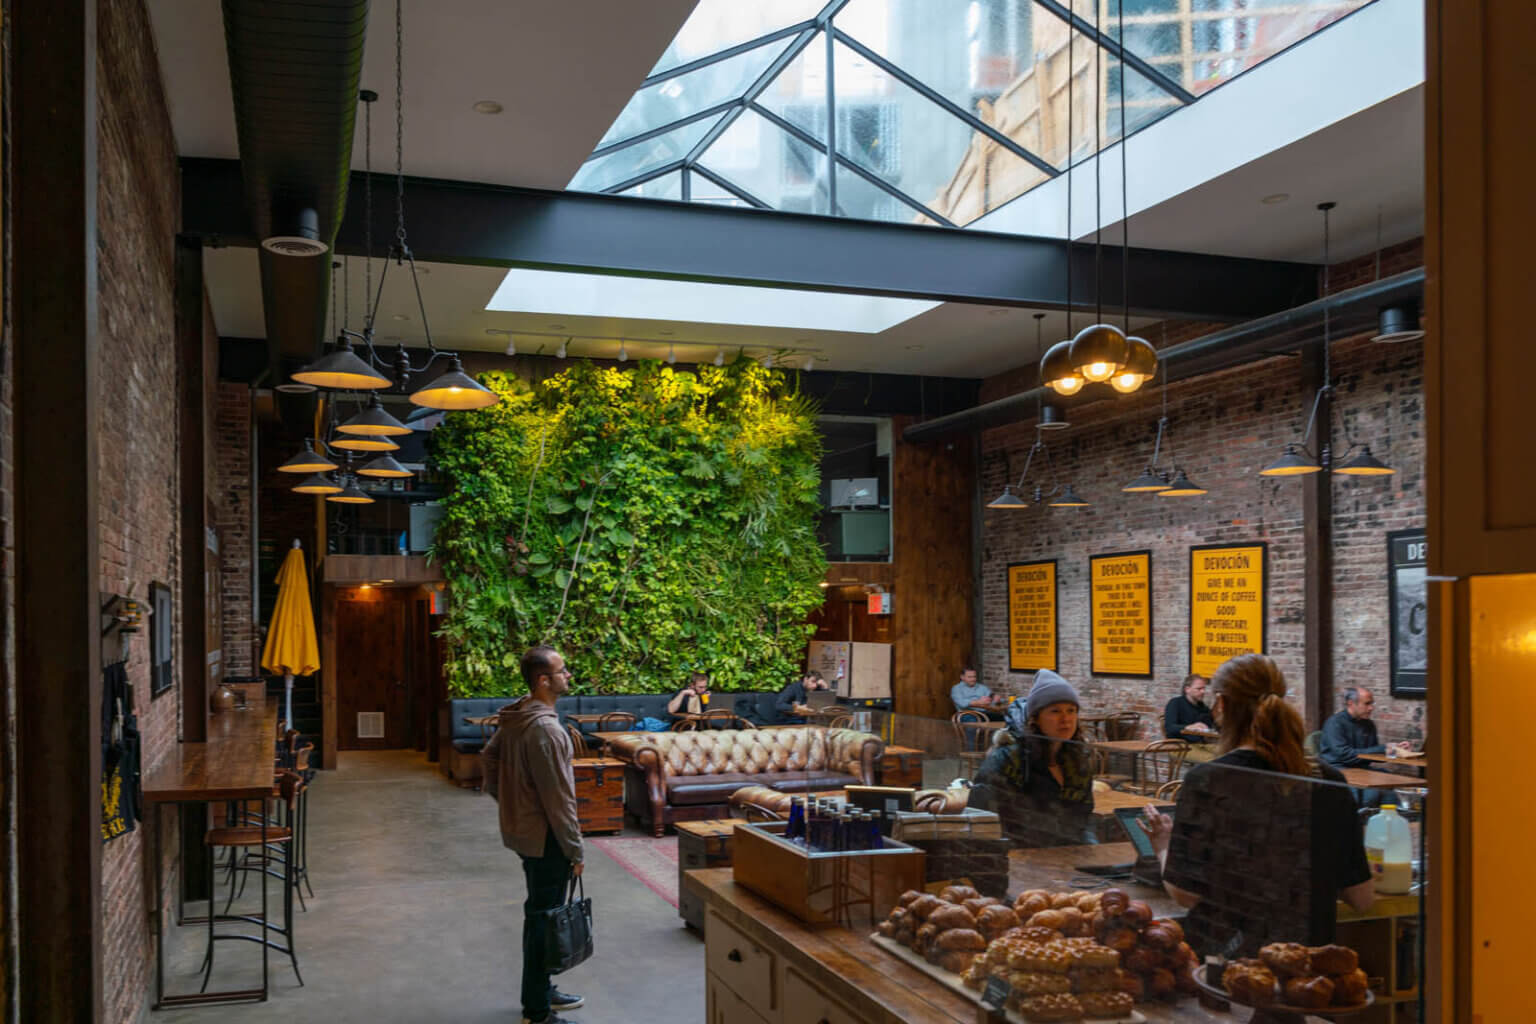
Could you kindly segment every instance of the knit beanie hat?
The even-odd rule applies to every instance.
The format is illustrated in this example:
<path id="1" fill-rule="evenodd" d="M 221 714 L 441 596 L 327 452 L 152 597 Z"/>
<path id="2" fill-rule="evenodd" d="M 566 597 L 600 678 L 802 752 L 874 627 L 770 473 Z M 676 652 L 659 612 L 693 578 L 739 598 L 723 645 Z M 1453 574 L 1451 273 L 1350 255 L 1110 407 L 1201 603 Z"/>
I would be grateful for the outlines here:
<path id="1" fill-rule="evenodd" d="M 1079 695 L 1073 686 L 1057 673 L 1046 669 L 1037 671 L 1026 701 L 1025 716 L 1026 722 L 1034 718 L 1037 713 L 1052 704 L 1063 702 L 1067 702 L 1080 707 Z"/>

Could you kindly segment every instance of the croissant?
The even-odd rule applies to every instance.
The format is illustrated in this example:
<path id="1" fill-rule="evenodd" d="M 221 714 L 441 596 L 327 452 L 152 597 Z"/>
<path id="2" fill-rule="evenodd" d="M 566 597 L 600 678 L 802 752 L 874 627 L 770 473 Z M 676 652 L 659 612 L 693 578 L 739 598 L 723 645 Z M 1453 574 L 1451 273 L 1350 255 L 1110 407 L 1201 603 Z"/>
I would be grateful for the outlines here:
<path id="1" fill-rule="evenodd" d="M 1042 910 L 1032 915 L 1028 920 L 1027 924 L 1032 927 L 1050 928 L 1059 931 L 1063 931 L 1067 920 L 1063 910 Z"/>
<path id="2" fill-rule="evenodd" d="M 1075 907 L 1081 894 L 1075 891 L 1073 892 L 1062 892 L 1053 894 L 1051 898 L 1051 904 L 1052 908 L 1059 909 L 1069 907 Z"/>
<path id="3" fill-rule="evenodd" d="M 996 939 L 1007 931 L 1018 926 L 1018 916 L 1010 909 L 1003 906 L 989 906 L 981 909 L 976 919 L 978 929 L 990 939 Z"/>
<path id="4" fill-rule="evenodd" d="M 1333 999 L 1334 983 L 1326 977 L 1320 976 L 1311 977 L 1293 977 L 1286 980 L 1283 986 L 1285 1004 L 1312 1009 L 1317 1009 L 1327 1006 Z"/>
<path id="5" fill-rule="evenodd" d="M 946 904 L 937 897 L 931 894 L 924 894 L 907 906 L 907 911 L 920 921 L 925 920 L 932 912 Z"/>
<path id="6" fill-rule="evenodd" d="M 969 886 L 949 885 L 939 892 L 939 898 L 947 902 L 960 904 L 968 899 L 975 898 L 981 895 L 977 890 Z"/>
<path id="7" fill-rule="evenodd" d="M 1061 928 L 1063 935 L 1070 937 L 1085 936 L 1088 931 L 1088 920 L 1081 910 L 1074 906 L 1069 906 L 1059 910 L 1064 918 Z"/>
<path id="8" fill-rule="evenodd" d="M 942 930 L 936 925 L 931 923 L 925 923 L 916 932 L 913 948 L 921 954 L 926 954 L 932 946 L 933 942 Z"/>
<path id="9" fill-rule="evenodd" d="M 976 929 L 976 918 L 963 906 L 951 904 L 935 909 L 926 919 L 927 923 L 936 925 L 942 930 L 957 928 L 964 929 Z"/>
<path id="10" fill-rule="evenodd" d="M 1050 900 L 1047 895 L 1035 893 L 1022 894 L 1015 902 L 1014 908 L 1021 917 L 1026 919 L 1036 913 L 1050 909 Z"/>
<path id="11" fill-rule="evenodd" d="M 975 951 L 949 951 L 940 956 L 937 962 L 939 967 L 956 974 L 962 974 L 968 971 L 976 957 Z"/>
<path id="12" fill-rule="evenodd" d="M 884 937 L 891 937 L 896 933 L 896 928 L 890 920 L 886 920 L 879 923 L 877 927 L 877 932 Z"/>
<path id="13" fill-rule="evenodd" d="M 907 890 L 898 898 L 898 906 L 905 908 L 924 894 L 917 890 Z"/>
<path id="14" fill-rule="evenodd" d="M 988 943 L 979 932 L 966 928 L 954 928 L 940 932 L 935 942 L 935 946 L 944 952 L 959 951 L 980 952 L 986 949 Z"/>

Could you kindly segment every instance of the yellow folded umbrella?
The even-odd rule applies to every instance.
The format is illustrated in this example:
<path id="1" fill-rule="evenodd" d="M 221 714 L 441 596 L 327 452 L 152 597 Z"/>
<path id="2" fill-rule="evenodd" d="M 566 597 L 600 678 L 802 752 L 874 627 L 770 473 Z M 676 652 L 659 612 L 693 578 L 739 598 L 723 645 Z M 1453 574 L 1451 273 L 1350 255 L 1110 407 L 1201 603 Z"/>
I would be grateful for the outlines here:
<path id="1" fill-rule="evenodd" d="M 262 668 L 268 672 L 284 674 L 286 695 L 285 717 L 291 729 L 293 725 L 291 699 L 294 675 L 309 675 L 319 669 L 320 663 L 304 557 L 299 543 L 296 539 L 276 577 L 279 589 L 262 659 Z"/>

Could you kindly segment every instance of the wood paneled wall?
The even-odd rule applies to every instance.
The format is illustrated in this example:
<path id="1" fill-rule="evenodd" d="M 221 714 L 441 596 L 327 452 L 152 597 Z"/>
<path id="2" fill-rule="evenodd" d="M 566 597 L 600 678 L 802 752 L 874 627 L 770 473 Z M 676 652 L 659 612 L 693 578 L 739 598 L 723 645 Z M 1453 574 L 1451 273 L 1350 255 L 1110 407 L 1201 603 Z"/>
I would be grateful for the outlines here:
<path id="1" fill-rule="evenodd" d="M 951 711 L 947 696 L 962 667 L 973 658 L 972 500 L 975 470 L 970 443 L 964 440 L 917 445 L 902 442 L 899 437 L 912 418 L 893 418 L 892 484 L 893 560 L 889 563 L 832 563 L 827 570 L 827 603 L 812 620 L 818 627 L 817 639 L 893 643 L 892 690 L 897 713 L 947 719 Z M 879 583 L 893 594 L 892 615 L 872 617 L 865 613 L 860 585 Z"/>

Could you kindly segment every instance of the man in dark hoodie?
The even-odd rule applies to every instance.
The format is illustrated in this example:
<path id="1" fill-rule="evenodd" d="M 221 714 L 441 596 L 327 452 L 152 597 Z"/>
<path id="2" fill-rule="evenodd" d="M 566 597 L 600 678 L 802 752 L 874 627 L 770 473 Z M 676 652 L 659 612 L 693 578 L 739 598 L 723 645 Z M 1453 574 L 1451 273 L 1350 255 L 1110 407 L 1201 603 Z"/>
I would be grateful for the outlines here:
<path id="1" fill-rule="evenodd" d="M 521 671 L 530 694 L 500 710 L 497 731 L 482 753 L 485 791 L 498 801 L 500 827 L 504 844 L 520 856 L 525 875 L 528 898 L 524 902 L 523 959 L 521 994 L 524 1024 L 570 1024 L 552 1011 L 575 1009 L 584 999 L 557 991 L 544 967 L 534 928 L 540 912 L 562 905 L 569 880 L 583 872 L 583 849 L 575 795 L 571 742 L 555 711 L 555 701 L 569 690 L 571 676 L 560 654 L 549 646 L 530 647 L 521 660 Z"/>

